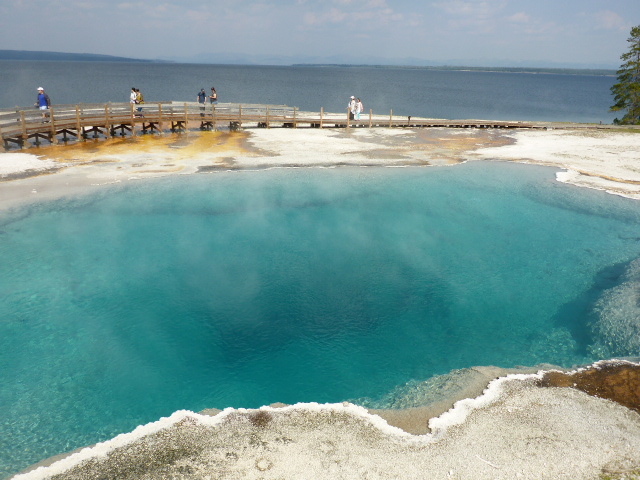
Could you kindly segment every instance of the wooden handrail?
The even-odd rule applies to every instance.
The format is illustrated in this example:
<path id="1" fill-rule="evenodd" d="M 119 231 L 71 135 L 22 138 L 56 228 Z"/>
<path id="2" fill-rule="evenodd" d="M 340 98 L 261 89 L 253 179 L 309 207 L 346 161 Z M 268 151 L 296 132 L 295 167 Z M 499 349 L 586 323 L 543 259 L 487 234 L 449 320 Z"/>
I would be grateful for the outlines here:
<path id="1" fill-rule="evenodd" d="M 5 148 L 10 143 L 28 147 L 28 140 L 45 138 L 52 142 L 56 140 L 56 135 L 66 135 L 70 133 L 78 139 L 86 139 L 86 132 L 93 132 L 96 139 L 100 134 L 109 137 L 119 130 L 123 136 L 127 134 L 138 135 L 136 130 L 141 127 L 143 131 L 162 129 L 162 122 L 170 121 L 172 130 L 176 127 L 183 128 L 188 132 L 190 124 L 200 122 L 201 127 L 216 128 L 218 123 L 227 122 L 235 127 L 241 127 L 245 124 L 256 124 L 260 127 L 266 121 L 266 127 L 270 128 L 275 123 L 296 128 L 302 125 L 324 128 L 330 124 L 350 128 L 354 125 L 347 107 L 346 123 L 342 114 L 327 114 L 322 106 L 319 113 L 300 112 L 298 107 L 282 105 L 235 104 L 230 103 L 202 105 L 196 102 L 157 102 L 144 104 L 144 114 L 138 115 L 136 109 L 139 105 L 123 103 L 54 105 L 47 111 L 49 123 L 43 123 L 43 111 L 33 108 L 18 110 L 0 110 L 0 134 Z M 392 109 L 386 122 L 384 114 L 374 118 L 372 109 L 369 110 L 368 128 L 375 126 L 404 127 L 410 126 L 433 127 L 521 128 L 541 128 L 545 126 L 516 122 L 485 122 L 469 120 L 433 120 L 411 117 L 394 117 Z M 365 122 L 359 120 L 358 125 Z"/>

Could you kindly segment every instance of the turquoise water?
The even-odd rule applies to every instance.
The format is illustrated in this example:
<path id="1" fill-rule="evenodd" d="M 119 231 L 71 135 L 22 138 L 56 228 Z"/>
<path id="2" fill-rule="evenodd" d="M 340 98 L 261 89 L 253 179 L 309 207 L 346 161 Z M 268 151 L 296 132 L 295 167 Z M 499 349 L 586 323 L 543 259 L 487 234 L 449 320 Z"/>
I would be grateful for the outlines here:
<path id="1" fill-rule="evenodd" d="M 399 385 L 475 365 L 517 366 L 545 362 L 568 366 L 597 360 L 591 308 L 616 283 L 628 264 L 640 255 L 640 215 L 635 201 L 555 183 L 553 168 L 482 162 L 447 168 L 399 168 L 278 169 L 253 172 L 224 172 L 132 183 L 83 198 L 67 199 L 6 214 L 0 221 L 0 405 L 0 475 L 7 475 L 45 457 L 106 439 L 180 409 L 254 407 L 275 402 L 334 402 L 357 398 L 380 398 Z"/>

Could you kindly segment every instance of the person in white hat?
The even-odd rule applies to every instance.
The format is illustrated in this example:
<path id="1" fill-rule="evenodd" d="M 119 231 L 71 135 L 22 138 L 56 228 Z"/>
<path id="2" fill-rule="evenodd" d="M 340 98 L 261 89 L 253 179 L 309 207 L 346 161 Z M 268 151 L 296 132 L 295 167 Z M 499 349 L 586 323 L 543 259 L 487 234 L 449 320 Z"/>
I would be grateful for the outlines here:
<path id="1" fill-rule="evenodd" d="M 38 92 L 37 101 L 35 105 L 37 107 L 42 111 L 42 115 L 43 119 L 48 118 L 48 114 L 47 110 L 50 108 L 51 102 L 49 96 L 45 92 L 43 87 L 38 87 Z"/>
<path id="2" fill-rule="evenodd" d="M 349 112 L 349 120 L 353 120 L 355 116 L 357 103 L 355 97 L 356 96 L 351 96 L 350 99 L 348 106 Z"/>

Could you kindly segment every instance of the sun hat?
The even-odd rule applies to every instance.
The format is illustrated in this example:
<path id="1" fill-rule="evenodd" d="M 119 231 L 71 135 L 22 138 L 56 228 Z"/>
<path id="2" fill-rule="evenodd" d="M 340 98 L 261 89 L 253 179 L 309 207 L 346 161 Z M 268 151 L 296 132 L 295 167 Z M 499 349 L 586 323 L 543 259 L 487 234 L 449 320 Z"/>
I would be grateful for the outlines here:
<path id="1" fill-rule="evenodd" d="M 44 91 L 44 88 L 42 87 L 38 87 L 38 89 L 36 90 L 40 91 L 40 90 Z"/>
<path id="2" fill-rule="evenodd" d="M 351 99 L 355 99 L 355 97 L 353 96 L 350 97 Z"/>

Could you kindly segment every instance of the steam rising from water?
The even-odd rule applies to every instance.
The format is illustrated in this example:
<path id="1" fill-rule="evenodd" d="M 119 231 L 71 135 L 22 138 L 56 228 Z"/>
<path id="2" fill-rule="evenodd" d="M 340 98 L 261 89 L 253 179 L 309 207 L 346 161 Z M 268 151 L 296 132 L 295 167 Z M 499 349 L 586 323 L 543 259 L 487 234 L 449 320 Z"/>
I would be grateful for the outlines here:
<path id="1" fill-rule="evenodd" d="M 447 169 L 295 169 L 252 172 L 227 172 L 130 184 L 86 198 L 72 199 L 18 212 L 4 220 L 0 242 L 1 362 L 6 366 L 0 391 L 0 403 L 7 406 L 5 420 L 0 426 L 4 472 L 14 471 L 46 456 L 103 440 L 183 408 L 257 407 L 274 402 L 333 402 L 368 397 L 377 406 L 408 405 L 387 393 L 402 385 L 476 365 L 532 365 L 543 362 L 569 366 L 597 359 L 597 350 L 581 349 L 575 331 L 587 331 L 586 319 L 562 308 L 593 287 L 595 275 L 610 265 L 628 262 L 639 256 L 637 205 L 629 200 L 560 185 L 553 180 L 553 170 L 528 166 L 479 163 Z M 635 349 L 619 332 L 633 332 L 628 326 L 616 330 L 596 327 L 596 343 L 606 334 L 617 348 Z M 626 312 L 614 321 L 629 321 Z"/>

